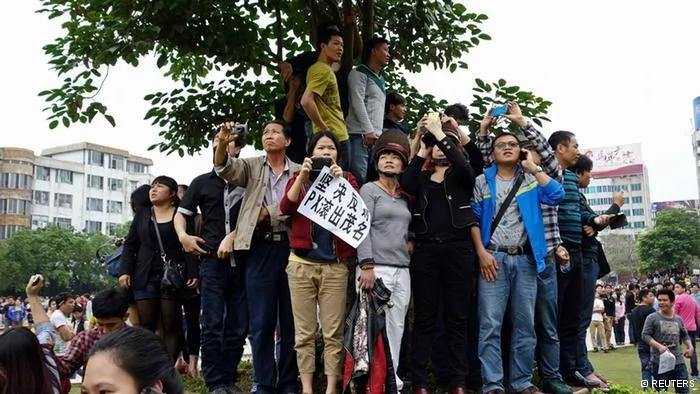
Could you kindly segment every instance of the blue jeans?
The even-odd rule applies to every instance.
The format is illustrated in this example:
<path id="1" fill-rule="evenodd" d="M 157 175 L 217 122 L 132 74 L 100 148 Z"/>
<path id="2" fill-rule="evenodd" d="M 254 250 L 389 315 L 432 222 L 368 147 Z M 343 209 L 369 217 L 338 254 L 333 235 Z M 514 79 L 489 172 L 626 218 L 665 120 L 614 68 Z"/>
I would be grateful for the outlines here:
<path id="1" fill-rule="evenodd" d="M 691 355 L 690 361 L 691 369 L 691 375 L 693 376 L 697 376 L 698 374 L 698 370 L 697 353 L 695 348 L 695 344 L 697 336 L 697 330 L 693 331 L 688 331 L 688 334 L 690 338 L 690 340 L 693 345 L 693 351 Z"/>
<path id="2" fill-rule="evenodd" d="M 681 363 L 676 365 L 674 370 L 662 374 L 658 374 L 658 370 L 659 366 L 658 363 L 653 363 L 653 376 L 654 380 L 653 382 L 655 390 L 662 391 L 670 389 L 670 380 L 674 380 L 675 392 L 678 393 L 689 393 L 688 380 L 688 372 L 684 361 Z"/>
<path id="3" fill-rule="evenodd" d="M 562 378 L 559 372 L 560 354 L 560 344 L 557 329 L 557 276 L 556 271 L 557 267 L 554 261 L 554 257 L 553 252 L 548 254 L 546 261 L 547 264 L 545 270 L 537 274 L 537 299 L 535 309 L 535 329 L 537 334 L 538 350 L 537 358 L 538 362 L 540 375 L 543 380 L 561 380 Z"/>
<path id="4" fill-rule="evenodd" d="M 641 365 L 641 371 L 642 387 L 647 388 L 652 388 L 652 365 L 650 352 L 649 348 L 642 350 L 638 348 L 637 350 Z"/>
<path id="5" fill-rule="evenodd" d="M 288 280 L 285 270 L 290 253 L 289 244 L 285 242 L 266 242 L 254 239 L 249 250 L 245 255 L 245 283 L 249 315 L 253 363 L 258 394 L 296 393 L 298 387 L 297 380 L 298 372 L 294 347 L 294 326 Z M 275 333 L 278 322 L 281 336 L 278 358 L 276 362 L 275 355 Z"/>
<path id="6" fill-rule="evenodd" d="M 512 300 L 510 320 L 512 324 L 510 356 L 510 383 L 513 391 L 522 391 L 531 386 L 535 347 L 537 343 L 535 333 L 534 320 L 537 291 L 537 273 L 535 265 L 531 257 L 526 255 L 510 255 L 499 252 L 492 252 L 499 265 L 495 282 L 488 282 L 483 277 L 479 277 L 479 309 L 480 313 L 479 354 L 482 369 L 483 393 L 504 388 L 503 382 L 504 376 L 501 352 L 501 332 L 508 300 Z"/>
<path id="7" fill-rule="evenodd" d="M 370 149 L 365 144 L 364 139 L 364 135 L 360 134 L 350 134 L 350 137 L 348 141 L 348 150 L 347 154 L 349 171 L 355 176 L 359 186 L 361 186 L 365 183 L 367 178 Z"/>
<path id="8" fill-rule="evenodd" d="M 239 262 L 237 268 L 231 268 L 229 259 L 219 260 L 215 257 L 207 257 L 202 261 L 200 274 L 201 282 L 201 336 L 202 374 L 207 386 L 210 390 L 235 384 L 237 380 L 237 368 L 242 356 L 245 341 L 248 330 L 248 310 L 246 301 L 244 277 L 245 273 L 244 266 Z"/>
<path id="9" fill-rule="evenodd" d="M 595 296 L 595 289 L 599 268 L 598 262 L 594 259 L 585 257 L 582 263 L 582 296 L 580 306 L 581 321 L 577 335 L 577 356 L 576 364 L 579 372 L 584 376 L 591 374 L 595 370 L 588 359 L 586 341 L 586 337 L 591 321 L 593 304 Z"/>

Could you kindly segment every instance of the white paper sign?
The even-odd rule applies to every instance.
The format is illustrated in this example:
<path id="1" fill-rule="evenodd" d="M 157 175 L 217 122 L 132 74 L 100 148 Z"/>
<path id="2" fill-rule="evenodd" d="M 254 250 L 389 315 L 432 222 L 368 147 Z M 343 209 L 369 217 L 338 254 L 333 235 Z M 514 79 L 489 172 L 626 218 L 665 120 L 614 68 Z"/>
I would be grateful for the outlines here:
<path id="1" fill-rule="evenodd" d="M 298 213 L 303 215 L 355 248 L 361 243 L 368 234 L 371 221 L 370 214 L 364 202 L 358 193 L 344 177 L 333 177 L 328 167 L 324 167 L 319 175 L 305 195 L 298 209 Z"/>

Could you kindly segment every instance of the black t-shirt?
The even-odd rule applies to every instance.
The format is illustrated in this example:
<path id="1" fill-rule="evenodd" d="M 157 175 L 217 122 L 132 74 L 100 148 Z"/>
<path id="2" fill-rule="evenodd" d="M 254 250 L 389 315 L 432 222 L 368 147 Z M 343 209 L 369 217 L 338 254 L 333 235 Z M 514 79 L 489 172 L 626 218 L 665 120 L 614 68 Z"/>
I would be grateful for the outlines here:
<path id="1" fill-rule="evenodd" d="M 652 306 L 644 305 L 639 305 L 632 310 L 629 320 L 631 326 L 630 330 L 632 334 L 632 343 L 636 343 L 639 350 L 646 351 L 650 351 L 649 345 L 644 342 L 641 337 L 642 331 L 647 317 L 655 312 L 655 310 Z"/>
<path id="2" fill-rule="evenodd" d="M 395 122 L 391 119 L 385 118 L 383 124 L 383 128 L 386 129 L 396 129 L 400 130 L 407 135 L 409 135 L 410 134 L 410 130 L 405 124 L 397 122 Z"/>
<path id="3" fill-rule="evenodd" d="M 635 296 L 632 292 L 628 292 L 626 295 L 625 300 L 625 312 L 626 314 L 630 314 L 636 306 L 635 303 L 636 303 Z"/>
<path id="4" fill-rule="evenodd" d="M 194 178 L 179 206 L 178 211 L 192 218 L 199 208 L 202 215 L 202 232 L 201 236 L 205 241 L 205 247 L 211 252 L 217 252 L 220 243 L 227 234 L 225 227 L 229 226 L 231 230 L 235 229 L 241 205 L 244 189 L 228 184 L 213 171 Z M 226 205 L 229 205 L 228 214 L 226 216 Z"/>
<path id="5" fill-rule="evenodd" d="M 609 297 L 603 299 L 605 314 L 606 316 L 610 317 L 614 317 L 615 315 L 615 301 L 611 296 L 607 296 Z"/>
<path id="6" fill-rule="evenodd" d="M 429 180 L 427 186 L 426 192 L 428 201 L 425 214 L 425 218 L 427 225 L 427 233 L 420 238 L 425 237 L 429 239 L 437 238 L 448 241 L 465 240 L 471 239 L 468 236 L 469 229 L 456 229 L 453 225 L 449 203 L 446 196 L 443 182 L 439 183 Z"/>

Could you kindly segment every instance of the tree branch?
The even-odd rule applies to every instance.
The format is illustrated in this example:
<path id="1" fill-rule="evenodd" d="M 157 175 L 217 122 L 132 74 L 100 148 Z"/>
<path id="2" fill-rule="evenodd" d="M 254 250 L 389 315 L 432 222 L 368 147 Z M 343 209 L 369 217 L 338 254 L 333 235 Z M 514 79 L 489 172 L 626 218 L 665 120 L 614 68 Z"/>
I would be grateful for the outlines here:
<path id="1" fill-rule="evenodd" d="M 329 9 L 330 13 L 332 13 L 332 17 L 333 17 L 335 22 L 340 26 L 344 25 L 343 24 L 343 20 L 341 17 L 340 9 L 334 0 L 324 0 Z M 344 7 L 345 9 L 345 1 L 347 0 L 343 0 Z"/>
<path id="2" fill-rule="evenodd" d="M 311 18 L 309 18 L 309 37 L 313 47 L 316 48 L 317 34 L 317 27 L 319 22 L 319 18 L 321 13 L 318 4 L 315 0 L 306 0 L 307 5 L 311 13 Z"/>
<path id="3" fill-rule="evenodd" d="M 375 0 L 364 0 L 362 8 L 362 39 L 363 43 L 367 43 L 374 35 L 374 16 Z"/>
<path id="4" fill-rule="evenodd" d="M 277 44 L 277 61 L 279 62 L 283 61 L 283 42 L 282 17 L 280 5 L 280 0 L 274 0 L 275 4 L 275 10 L 277 22 L 275 28 L 276 32 Z"/>

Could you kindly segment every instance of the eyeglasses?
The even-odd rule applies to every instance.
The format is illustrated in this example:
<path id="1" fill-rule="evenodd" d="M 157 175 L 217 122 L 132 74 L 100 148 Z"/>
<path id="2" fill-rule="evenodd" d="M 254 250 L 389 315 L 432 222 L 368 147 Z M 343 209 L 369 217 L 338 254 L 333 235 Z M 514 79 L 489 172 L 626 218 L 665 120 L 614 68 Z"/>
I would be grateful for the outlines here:
<path id="1" fill-rule="evenodd" d="M 504 149 L 506 146 L 510 148 L 515 148 L 520 146 L 521 145 L 517 142 L 515 141 L 509 141 L 507 142 L 499 142 L 495 144 L 494 145 L 495 148 L 501 150 L 499 149 Z"/>

